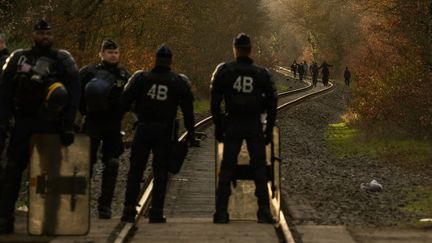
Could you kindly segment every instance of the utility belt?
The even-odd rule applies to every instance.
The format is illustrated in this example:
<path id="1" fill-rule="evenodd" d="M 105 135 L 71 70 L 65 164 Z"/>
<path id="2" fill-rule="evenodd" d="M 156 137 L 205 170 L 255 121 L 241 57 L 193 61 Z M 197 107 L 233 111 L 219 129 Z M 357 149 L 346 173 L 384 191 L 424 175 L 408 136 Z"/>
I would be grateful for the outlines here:
<path id="1" fill-rule="evenodd" d="M 227 114 L 224 118 L 224 120 L 229 121 L 260 121 L 261 119 L 261 114 L 259 113 L 244 113 L 242 114 Z"/>
<path id="2" fill-rule="evenodd" d="M 169 128 L 171 127 L 171 123 L 167 121 L 159 121 L 147 120 L 143 120 L 145 121 L 140 121 L 138 122 L 138 126 L 146 126 L 163 127 Z"/>

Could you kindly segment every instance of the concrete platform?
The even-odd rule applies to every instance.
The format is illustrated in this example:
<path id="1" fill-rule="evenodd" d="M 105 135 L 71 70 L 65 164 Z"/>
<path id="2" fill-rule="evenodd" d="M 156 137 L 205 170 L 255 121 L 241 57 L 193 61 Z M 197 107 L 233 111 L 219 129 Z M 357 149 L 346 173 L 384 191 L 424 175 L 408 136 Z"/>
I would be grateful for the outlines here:
<path id="1" fill-rule="evenodd" d="M 300 226 L 296 226 L 296 230 L 300 233 L 301 237 L 303 243 L 355 243 L 356 241 L 352 238 L 350 234 L 344 226 L 334 226 L 312 225 L 302 225 Z"/>
<path id="2" fill-rule="evenodd" d="M 173 243 L 171 242 L 182 243 L 196 242 L 205 243 L 222 243 L 245 242 L 250 243 L 275 242 L 279 242 L 273 225 L 263 224 L 259 224 L 255 221 L 233 221 L 228 224 L 213 224 L 211 218 L 172 218 L 165 224 L 148 224 L 144 219 L 139 223 L 137 232 L 136 232 L 132 242 L 144 242 Z"/>

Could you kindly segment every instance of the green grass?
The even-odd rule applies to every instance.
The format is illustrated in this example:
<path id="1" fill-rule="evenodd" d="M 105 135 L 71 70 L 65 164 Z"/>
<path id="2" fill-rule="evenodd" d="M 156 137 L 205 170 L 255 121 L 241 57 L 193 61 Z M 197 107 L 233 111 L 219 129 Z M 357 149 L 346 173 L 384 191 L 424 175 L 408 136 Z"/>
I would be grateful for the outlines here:
<path id="1" fill-rule="evenodd" d="M 407 205 L 404 206 L 403 210 L 407 212 L 415 213 L 424 214 L 432 216 L 432 187 L 416 187 L 409 189 L 405 189 L 406 193 L 406 198 L 408 202 Z"/>
<path id="2" fill-rule="evenodd" d="M 421 168 L 432 160 L 432 144 L 422 140 L 389 138 L 385 137 L 374 137 L 366 136 L 357 130 L 349 127 L 344 123 L 338 123 L 336 124 L 330 124 L 326 131 L 326 139 L 331 151 L 333 155 L 339 158 L 352 155 L 353 154 L 361 154 L 368 155 L 399 166 L 407 167 L 411 169 Z"/>
<path id="3" fill-rule="evenodd" d="M 431 218 L 432 216 L 432 187 L 417 187 L 409 189 L 409 188 L 404 190 L 406 195 L 405 199 L 406 203 L 402 210 L 409 213 L 413 213 L 419 215 L 420 217 L 424 217 Z M 419 221 L 414 224 L 415 227 L 420 228 L 432 228 L 432 222 L 421 222 Z"/>
<path id="4" fill-rule="evenodd" d="M 210 101 L 206 99 L 201 99 L 203 100 L 195 100 L 194 103 L 194 112 L 197 113 L 209 113 L 210 111 Z"/>
<path id="5" fill-rule="evenodd" d="M 327 129 L 325 134 L 327 143 L 328 143 L 331 152 L 335 157 L 340 158 L 348 156 L 355 154 L 366 154 L 375 157 L 377 153 L 376 149 L 372 146 L 370 144 L 361 142 L 358 138 L 359 132 L 355 129 L 349 127 L 344 123 L 337 123 L 335 124 L 330 124 Z"/>
<path id="6" fill-rule="evenodd" d="M 276 82 L 276 88 L 278 92 L 278 93 L 283 92 L 289 91 L 290 90 L 288 86 L 287 87 L 286 83 L 280 82 Z"/>

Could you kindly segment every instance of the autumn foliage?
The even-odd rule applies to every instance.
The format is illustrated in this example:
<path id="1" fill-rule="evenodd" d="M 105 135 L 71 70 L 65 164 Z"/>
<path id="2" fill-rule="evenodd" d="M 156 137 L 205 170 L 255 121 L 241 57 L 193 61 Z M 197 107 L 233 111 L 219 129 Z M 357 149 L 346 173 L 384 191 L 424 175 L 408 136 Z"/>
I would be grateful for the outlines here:
<path id="1" fill-rule="evenodd" d="M 290 65 L 293 59 L 331 63 L 335 66 L 330 71 L 330 78 L 339 79 L 345 66 L 349 66 L 353 75 L 353 101 L 350 106 L 351 122 L 369 131 L 390 130 L 396 129 L 410 135 L 432 138 L 432 79 L 431 74 L 432 52 L 432 1 L 428 0 L 279 0 L 237 0 L 223 1 L 151 0 L 140 1 L 102 0 L 52 0 L 44 1 L 22 0 L 2 0 L 0 6 L 1 29 L 8 34 L 10 49 L 28 47 L 30 43 L 29 33 L 35 20 L 42 17 L 47 18 L 55 28 L 56 45 L 71 52 L 80 66 L 98 61 L 99 46 L 103 38 L 112 38 L 121 44 L 122 59 L 121 64 L 133 72 L 139 69 L 148 69 L 152 67 L 156 48 L 163 43 L 170 45 L 174 53 L 174 69 L 188 75 L 197 91 L 197 99 L 207 99 L 210 76 L 216 65 L 232 58 L 231 41 L 238 32 L 246 32 L 252 36 L 254 43 L 253 57 L 261 64 L 268 66 L 275 64 Z"/>
<path id="2" fill-rule="evenodd" d="M 432 98 L 431 94 L 432 86 L 430 46 L 431 36 L 430 24 L 431 17 L 428 6 L 428 1 L 404 1 L 389 0 L 385 1 L 369 1 L 366 6 L 374 9 L 366 11 L 361 23 L 361 35 L 365 38 L 357 47 L 351 58 L 357 78 L 357 85 L 353 91 L 354 101 L 350 110 L 357 115 L 359 125 L 370 130 L 380 130 L 401 131 L 407 134 L 429 138 L 432 134 Z"/>

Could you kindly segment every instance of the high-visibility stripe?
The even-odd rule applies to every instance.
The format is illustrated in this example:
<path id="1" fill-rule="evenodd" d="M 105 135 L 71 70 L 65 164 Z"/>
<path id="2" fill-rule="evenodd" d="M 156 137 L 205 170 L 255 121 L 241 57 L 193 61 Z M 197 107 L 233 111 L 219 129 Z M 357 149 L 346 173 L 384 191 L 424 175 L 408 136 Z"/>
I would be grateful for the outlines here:
<path id="1" fill-rule="evenodd" d="M 64 87 L 64 85 L 63 84 L 59 82 L 55 82 L 55 83 L 50 86 L 49 86 L 48 90 L 48 94 L 47 94 L 45 102 L 46 101 L 47 103 L 51 95 L 54 91 L 56 89 L 60 87 Z"/>

